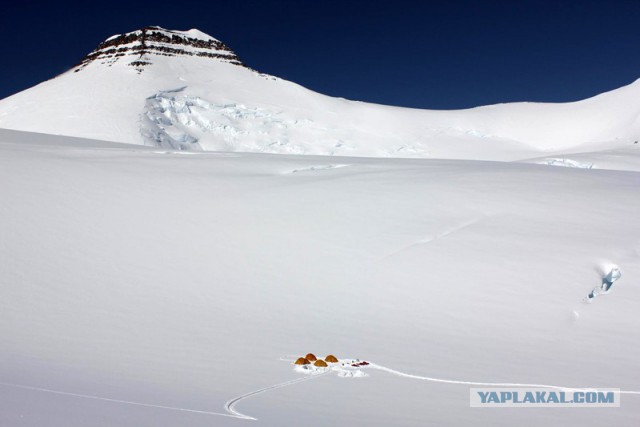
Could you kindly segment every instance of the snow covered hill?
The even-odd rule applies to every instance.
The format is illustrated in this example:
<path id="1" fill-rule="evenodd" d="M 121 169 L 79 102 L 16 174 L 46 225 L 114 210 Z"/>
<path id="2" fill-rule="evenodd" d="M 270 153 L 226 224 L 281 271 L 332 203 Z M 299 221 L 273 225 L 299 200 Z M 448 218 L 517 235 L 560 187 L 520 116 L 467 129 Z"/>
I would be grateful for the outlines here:
<path id="1" fill-rule="evenodd" d="M 586 425 L 636 426 L 640 417 L 640 386 L 637 357 L 640 351 L 640 143 L 640 82 L 579 102 L 564 104 L 505 104 L 460 111 L 430 111 L 383 106 L 328 97 L 246 67 L 229 46 L 197 30 L 172 31 L 151 27 L 109 38 L 70 71 L 0 102 L 0 423 L 2 427 L 196 426 L 257 424 L 263 426 Z M 607 387 L 622 389 L 621 408 L 478 409 L 469 407 L 469 386 L 498 383 L 577 388 Z M 337 355 L 341 364 L 305 369 L 292 363 L 307 352 Z"/>
<path id="2" fill-rule="evenodd" d="M 564 104 L 519 103 L 490 106 L 458 111 L 430 111 L 377 105 L 324 96 L 287 81 L 251 70 L 223 43 L 197 30 L 169 31 L 155 26 L 129 33 L 110 37 L 71 70 L 37 86 L 0 101 L 0 128 L 12 129 L 155 146 L 169 149 L 353 156 L 514 160 L 578 152 L 624 148 L 640 138 L 640 82 L 579 102 Z"/>

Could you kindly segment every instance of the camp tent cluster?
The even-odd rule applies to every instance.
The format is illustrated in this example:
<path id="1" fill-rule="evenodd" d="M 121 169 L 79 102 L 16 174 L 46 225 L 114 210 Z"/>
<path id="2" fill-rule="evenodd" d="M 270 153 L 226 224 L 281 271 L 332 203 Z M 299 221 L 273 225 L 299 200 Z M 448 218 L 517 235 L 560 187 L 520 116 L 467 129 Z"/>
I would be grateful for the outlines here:
<path id="1" fill-rule="evenodd" d="M 328 363 L 338 363 L 338 360 L 335 356 L 330 354 L 323 359 L 318 359 L 313 353 L 308 353 L 306 356 L 298 358 L 295 362 L 296 365 L 308 365 L 312 364 L 317 367 L 328 367 Z"/>

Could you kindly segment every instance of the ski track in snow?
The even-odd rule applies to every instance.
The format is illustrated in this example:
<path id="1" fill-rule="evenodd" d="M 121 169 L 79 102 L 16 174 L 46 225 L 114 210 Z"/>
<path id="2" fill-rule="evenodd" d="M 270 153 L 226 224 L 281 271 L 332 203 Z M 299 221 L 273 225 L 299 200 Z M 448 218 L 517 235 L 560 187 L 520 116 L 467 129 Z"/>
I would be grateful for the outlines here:
<path id="1" fill-rule="evenodd" d="M 235 405 L 241 401 L 256 395 L 280 388 L 285 387 L 324 376 L 332 372 L 332 369 L 321 373 L 303 377 L 269 386 L 243 394 L 231 399 L 225 403 L 225 409 L 227 413 L 216 412 L 169 406 L 123 400 L 63 391 L 39 387 L 4 382 L 0 382 L 0 386 L 3 386 L 80 398 L 104 401 L 108 402 L 160 409 L 234 418 L 246 420 L 257 420 L 257 418 L 241 413 L 235 409 Z M 587 391 L 597 389 L 597 387 L 571 387 L 543 384 L 517 383 L 498 383 L 469 381 L 437 378 L 410 374 L 372 363 L 364 369 L 375 369 L 405 378 L 448 384 L 496 387 L 517 387 L 546 388 L 570 391 Z M 634 395 L 640 395 L 640 391 L 629 391 L 621 390 L 619 394 Z M 281 357 L 281 361 L 292 361 L 287 357 Z"/>
<path id="2" fill-rule="evenodd" d="M 92 395 L 81 394 L 39 387 L 17 384 L 2 382 L 0 382 L 0 385 L 10 387 L 28 390 L 68 396 L 109 402 L 123 404 L 169 410 L 194 413 L 209 415 L 225 416 L 228 417 L 237 418 L 236 415 L 185 408 L 167 406 L 154 404 L 137 402 L 110 398 Z"/>
<path id="3" fill-rule="evenodd" d="M 438 234 L 429 236 L 422 239 L 418 241 L 405 246 L 387 255 L 382 258 L 383 260 L 397 255 L 403 252 L 412 248 L 433 242 L 437 240 L 448 236 L 464 229 L 473 225 L 478 222 L 481 218 L 474 218 L 463 222 L 455 226 L 446 229 Z"/>
<path id="4" fill-rule="evenodd" d="M 368 368 L 376 369 L 407 378 L 422 380 L 433 382 L 450 384 L 465 385 L 500 387 L 519 387 L 542 388 L 547 388 L 572 391 L 587 391 L 597 389 L 597 387 L 570 387 L 553 385 L 520 383 L 502 383 L 480 382 L 457 380 L 445 379 L 409 374 L 379 365 L 371 363 Z M 625 391 L 621 390 L 619 394 L 640 395 L 640 391 Z"/>
<path id="5" fill-rule="evenodd" d="M 240 401 L 250 397 L 264 392 L 291 385 L 312 379 L 328 374 L 331 371 L 329 371 L 318 374 L 316 374 L 305 377 L 299 378 L 274 385 L 250 392 L 237 397 L 230 400 L 225 404 L 225 410 L 234 416 L 239 418 L 251 420 L 256 420 L 258 419 L 241 413 L 235 410 L 234 407 Z"/>
<path id="6" fill-rule="evenodd" d="M 234 408 L 237 403 L 248 398 L 262 393 L 320 377 L 329 373 L 330 371 L 325 372 L 291 380 L 266 387 L 241 395 L 230 400 L 225 403 L 225 409 L 228 413 L 215 412 L 177 407 L 138 402 L 77 393 L 32 386 L 4 382 L 0 382 L 1 386 L 17 388 L 66 396 L 88 399 L 145 407 L 209 415 L 218 416 L 222 416 L 247 420 L 256 420 L 258 419 L 241 413 Z"/>

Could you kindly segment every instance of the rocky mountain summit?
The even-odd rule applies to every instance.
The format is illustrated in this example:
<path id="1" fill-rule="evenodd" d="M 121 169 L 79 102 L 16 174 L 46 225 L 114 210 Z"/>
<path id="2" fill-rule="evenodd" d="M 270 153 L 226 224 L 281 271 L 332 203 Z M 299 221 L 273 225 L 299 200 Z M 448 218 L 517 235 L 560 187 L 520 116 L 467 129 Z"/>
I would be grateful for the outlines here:
<path id="1" fill-rule="evenodd" d="M 149 26 L 129 33 L 114 35 L 98 45 L 96 49 L 84 57 L 74 69 L 77 73 L 92 63 L 96 62 L 109 66 L 121 60 L 128 61 L 127 65 L 134 67 L 140 72 L 153 63 L 153 56 L 192 56 L 212 58 L 240 66 L 245 66 L 233 51 L 220 41 L 206 34 L 194 29 L 187 31 L 177 31 L 167 30 L 157 26 Z"/>

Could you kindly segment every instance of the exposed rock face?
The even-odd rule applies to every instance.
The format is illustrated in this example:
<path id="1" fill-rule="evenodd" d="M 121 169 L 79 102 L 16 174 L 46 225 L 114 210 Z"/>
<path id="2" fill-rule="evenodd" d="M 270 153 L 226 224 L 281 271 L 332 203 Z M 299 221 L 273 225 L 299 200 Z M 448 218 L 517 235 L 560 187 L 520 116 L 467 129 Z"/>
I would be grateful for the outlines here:
<path id="1" fill-rule="evenodd" d="M 84 57 L 73 71 L 78 72 L 91 63 L 96 62 L 109 66 L 120 60 L 127 61 L 127 65 L 134 67 L 141 73 L 145 67 L 153 64 L 153 56 L 192 56 L 212 58 L 240 66 L 244 66 L 235 53 L 220 41 L 196 30 L 191 30 L 186 32 L 166 30 L 160 27 L 152 26 L 128 33 L 114 36 L 101 43 L 94 51 Z"/>

